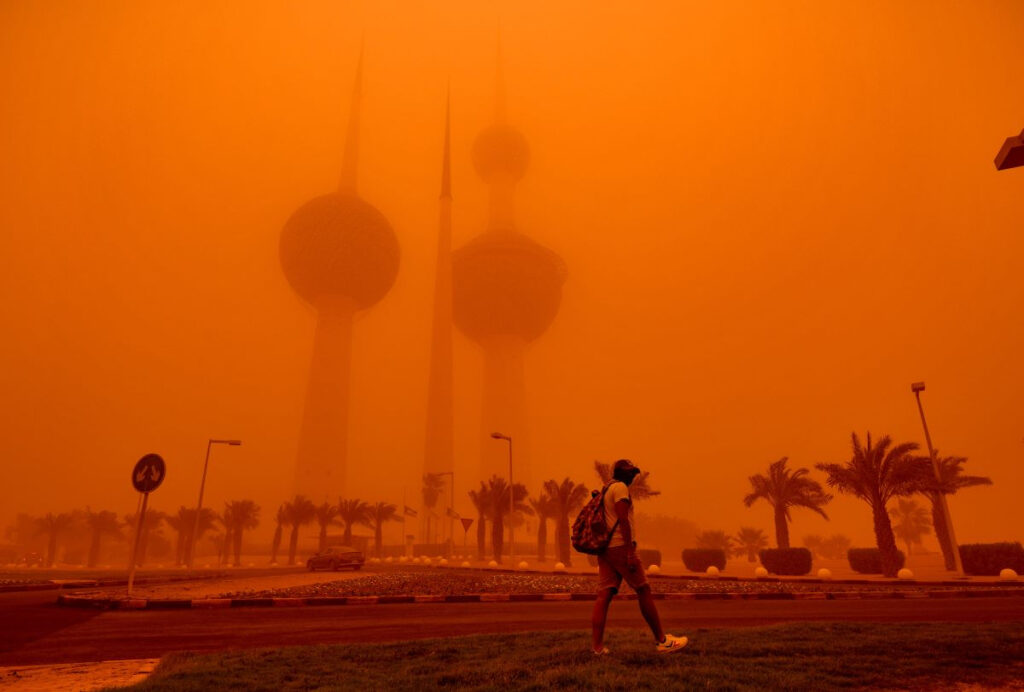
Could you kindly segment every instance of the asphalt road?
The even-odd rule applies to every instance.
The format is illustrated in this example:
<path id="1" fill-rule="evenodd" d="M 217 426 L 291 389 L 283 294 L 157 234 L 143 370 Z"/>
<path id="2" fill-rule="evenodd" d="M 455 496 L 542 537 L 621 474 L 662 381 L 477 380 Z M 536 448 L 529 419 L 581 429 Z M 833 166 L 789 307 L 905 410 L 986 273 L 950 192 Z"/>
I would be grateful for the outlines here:
<path id="1" fill-rule="evenodd" d="M 209 651 L 224 649 L 324 643 L 362 643 L 475 634 L 589 628 L 591 602 L 551 602 L 383 605 L 116 612 L 56 607 L 53 592 L 0 595 L 0 666 L 157 657 L 178 650 Z M 962 623 L 992 621 L 1024 621 L 1024 598 L 801 601 L 658 601 L 658 606 L 667 631 L 690 634 L 697 628 L 751 626 L 800 621 L 953 621 Z M 610 628 L 644 629 L 635 601 L 612 603 Z"/>

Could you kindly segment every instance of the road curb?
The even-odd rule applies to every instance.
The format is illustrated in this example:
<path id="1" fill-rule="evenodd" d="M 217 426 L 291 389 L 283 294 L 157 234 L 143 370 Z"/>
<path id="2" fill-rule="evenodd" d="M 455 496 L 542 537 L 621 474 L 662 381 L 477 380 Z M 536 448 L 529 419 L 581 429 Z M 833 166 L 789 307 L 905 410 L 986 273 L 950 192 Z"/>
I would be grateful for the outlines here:
<path id="1" fill-rule="evenodd" d="M 42 583 L 26 584 L 14 584 L 0 585 L 0 594 L 5 593 L 86 588 L 105 588 L 127 586 L 127 579 L 74 579 L 70 580 L 51 580 Z M 212 575 L 142 578 L 135 579 L 134 584 L 138 586 L 170 584 L 186 581 L 194 581 L 218 579 L 223 578 L 223 574 Z"/>
<path id="2" fill-rule="evenodd" d="M 264 607 L 285 608 L 319 606 L 410 604 L 540 602 L 586 601 L 595 599 L 595 593 L 566 592 L 545 594 L 527 593 L 486 593 L 482 594 L 350 596 L 328 597 L 297 597 L 182 599 L 146 599 L 102 598 L 61 594 L 57 597 L 57 606 L 113 610 L 148 610 L 243 608 Z M 735 600 L 739 601 L 810 600 L 862 600 L 972 598 L 1001 598 L 1024 597 L 1024 590 L 1010 588 L 979 591 L 962 591 L 946 590 L 926 592 L 878 591 L 759 592 L 674 592 L 653 594 L 657 600 Z M 636 595 L 631 593 L 617 596 L 623 600 L 635 600 Z"/>

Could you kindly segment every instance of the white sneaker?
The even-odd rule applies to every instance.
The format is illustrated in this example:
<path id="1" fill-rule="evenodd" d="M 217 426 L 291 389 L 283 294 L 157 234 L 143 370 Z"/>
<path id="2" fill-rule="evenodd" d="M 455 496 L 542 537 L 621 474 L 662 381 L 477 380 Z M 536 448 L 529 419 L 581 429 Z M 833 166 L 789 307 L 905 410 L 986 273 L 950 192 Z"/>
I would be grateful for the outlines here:
<path id="1" fill-rule="evenodd" d="M 668 653 L 680 651 L 688 644 L 688 638 L 684 636 L 678 637 L 667 633 L 664 641 L 657 644 L 656 649 L 658 653 Z"/>
<path id="2" fill-rule="evenodd" d="M 591 650 L 595 656 L 606 656 L 610 654 L 610 650 L 606 646 L 602 646 L 601 650 Z"/>

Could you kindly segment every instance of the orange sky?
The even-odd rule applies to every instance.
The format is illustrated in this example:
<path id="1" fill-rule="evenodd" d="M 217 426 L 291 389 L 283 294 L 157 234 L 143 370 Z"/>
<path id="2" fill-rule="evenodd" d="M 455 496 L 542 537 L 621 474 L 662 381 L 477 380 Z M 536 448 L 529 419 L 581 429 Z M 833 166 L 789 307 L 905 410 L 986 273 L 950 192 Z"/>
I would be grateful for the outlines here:
<path id="1" fill-rule="evenodd" d="M 1024 329 L 1017 311 L 1024 297 L 1023 170 L 996 173 L 992 161 L 1003 139 L 1024 128 L 1024 6 L 1017 2 L 500 2 L 133 2 L 0 4 L 0 257 L 0 378 L 0 524 L 22 511 L 136 507 L 127 472 L 140 455 L 156 450 L 168 460 L 168 480 L 151 502 L 166 511 L 194 501 L 207 437 L 240 437 L 244 446 L 215 450 L 205 504 L 249 496 L 264 506 L 264 527 L 290 489 L 314 319 L 279 270 L 278 239 L 283 222 L 305 200 L 336 188 L 360 36 L 367 45 L 359 191 L 392 221 L 403 252 L 396 286 L 355 327 L 349 482 L 363 499 L 400 501 L 404 485 L 415 495 L 420 474 L 445 88 L 451 80 L 455 239 L 459 246 L 484 228 L 487 190 L 470 167 L 469 146 L 493 114 L 496 26 L 502 24 L 510 118 L 529 139 L 534 158 L 516 199 L 521 230 L 564 256 L 569 272 L 559 317 L 527 356 L 534 478 L 570 476 L 591 483 L 591 460 L 631 456 L 664 493 L 647 510 L 689 517 L 705 529 L 772 528 L 769 507 L 742 508 L 748 476 L 786 454 L 797 467 L 848 459 L 851 430 L 923 442 L 909 383 L 922 378 L 933 439 L 942 452 L 969 456 L 968 472 L 992 476 L 995 486 L 968 490 L 950 502 L 960 542 L 1022 539 L 1018 507 L 1024 480 Z M 456 339 L 457 474 L 464 490 L 478 453 L 479 353 L 461 334 Z M 797 510 L 792 534 L 844 532 L 869 543 L 870 511 L 858 500 L 839 496 L 830 507 L 831 523 Z"/>

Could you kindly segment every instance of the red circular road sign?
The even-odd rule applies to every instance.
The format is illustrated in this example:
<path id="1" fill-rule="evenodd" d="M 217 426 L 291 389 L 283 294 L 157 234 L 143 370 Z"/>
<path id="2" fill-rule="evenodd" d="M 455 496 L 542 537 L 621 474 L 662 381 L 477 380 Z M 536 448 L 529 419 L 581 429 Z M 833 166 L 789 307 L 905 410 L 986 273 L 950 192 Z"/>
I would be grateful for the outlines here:
<path id="1" fill-rule="evenodd" d="M 136 464 L 132 473 L 132 483 L 137 492 L 148 493 L 154 491 L 163 481 L 166 469 L 164 460 L 157 454 L 151 454 L 144 455 Z"/>

